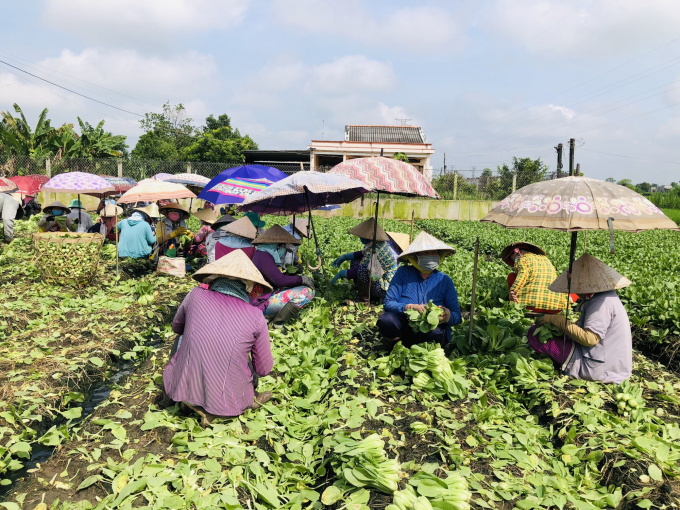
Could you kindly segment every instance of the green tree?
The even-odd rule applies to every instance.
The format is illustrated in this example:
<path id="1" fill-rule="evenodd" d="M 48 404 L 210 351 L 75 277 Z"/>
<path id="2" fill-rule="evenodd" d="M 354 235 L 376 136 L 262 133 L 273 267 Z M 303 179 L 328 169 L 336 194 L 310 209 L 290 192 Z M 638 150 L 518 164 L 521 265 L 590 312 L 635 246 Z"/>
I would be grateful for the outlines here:
<path id="1" fill-rule="evenodd" d="M 644 182 L 636 185 L 635 186 L 636 190 L 641 193 L 647 193 L 651 192 L 652 185 L 650 183 Z"/>
<path id="2" fill-rule="evenodd" d="M 513 157 L 513 163 L 511 168 L 506 164 L 497 167 L 500 178 L 498 188 L 498 192 L 504 196 L 511 194 L 513 190 L 513 176 L 516 176 L 515 184 L 517 189 L 532 183 L 541 181 L 546 179 L 549 166 L 542 162 L 540 158 L 534 160 L 530 158 L 519 158 Z"/>
<path id="3" fill-rule="evenodd" d="M 0 125 L 0 136 L 4 153 L 15 155 L 26 155 L 32 158 L 48 157 L 51 153 L 49 146 L 50 139 L 58 133 L 50 124 L 50 119 L 47 118 L 48 112 L 47 107 L 42 111 L 34 129 L 31 128 L 20 107 L 16 103 L 13 105 L 15 112 L 20 115 L 16 118 L 8 112 L 0 112 L 3 119 Z"/>
<path id="4" fill-rule="evenodd" d="M 246 150 L 258 150 L 258 145 L 247 135 L 242 136 L 239 131 L 231 126 L 231 120 L 228 115 L 222 114 L 216 120 L 212 114 L 206 118 L 206 123 L 201 129 L 201 136 L 195 139 L 192 144 L 181 151 L 182 158 L 190 161 L 213 162 L 234 161 L 242 161 Z"/>
<path id="5" fill-rule="evenodd" d="M 103 129 L 106 120 L 101 120 L 96 127 L 84 122 L 78 116 L 78 120 L 81 130 L 80 140 L 81 146 L 81 156 L 91 160 L 95 158 L 121 157 L 127 154 L 126 150 L 128 146 L 125 144 L 126 136 L 122 135 L 113 135 Z"/>
<path id="6" fill-rule="evenodd" d="M 622 179 L 617 182 L 618 185 L 624 186 L 634 191 L 637 191 L 636 187 L 633 185 L 631 180 L 629 179 Z"/>
<path id="7" fill-rule="evenodd" d="M 163 106 L 163 113 L 146 113 L 144 119 L 140 121 L 140 125 L 145 132 L 139 139 L 131 154 L 134 158 L 143 159 L 179 160 L 183 150 L 192 144 L 199 133 L 191 124 L 193 119 L 189 118 L 183 104 L 172 106 L 167 101 Z"/>
<path id="8" fill-rule="evenodd" d="M 607 177 L 609 178 L 606 178 L 605 182 L 614 183 L 617 181 L 612 177 Z"/>
<path id="9" fill-rule="evenodd" d="M 409 163 L 409 159 L 407 155 L 404 153 L 396 153 L 393 155 L 393 159 Z"/>

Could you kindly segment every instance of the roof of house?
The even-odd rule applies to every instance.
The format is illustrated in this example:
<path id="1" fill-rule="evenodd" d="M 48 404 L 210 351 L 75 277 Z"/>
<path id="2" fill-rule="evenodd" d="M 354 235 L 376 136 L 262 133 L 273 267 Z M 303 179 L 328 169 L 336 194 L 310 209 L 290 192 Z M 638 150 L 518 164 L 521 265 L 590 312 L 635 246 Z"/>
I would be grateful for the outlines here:
<path id="1" fill-rule="evenodd" d="M 427 143 L 423 130 L 419 127 L 411 126 L 390 126 L 368 125 L 345 125 L 345 141 L 356 142 L 398 143 L 421 144 Z"/>

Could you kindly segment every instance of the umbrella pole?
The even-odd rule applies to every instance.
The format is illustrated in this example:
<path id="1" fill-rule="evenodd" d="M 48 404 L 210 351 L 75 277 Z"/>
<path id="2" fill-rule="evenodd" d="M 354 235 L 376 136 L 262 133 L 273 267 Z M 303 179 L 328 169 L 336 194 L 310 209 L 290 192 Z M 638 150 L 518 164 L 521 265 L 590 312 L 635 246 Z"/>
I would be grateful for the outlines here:
<path id="1" fill-rule="evenodd" d="M 372 242 L 371 256 L 369 260 L 369 275 L 368 298 L 368 305 L 370 308 L 371 302 L 371 298 L 372 276 L 371 267 L 376 248 L 377 228 L 378 224 L 379 204 L 379 200 L 380 196 L 378 190 L 377 197 L 375 213 L 375 223 Z"/>
<path id="2" fill-rule="evenodd" d="M 77 228 L 76 229 L 76 233 L 80 227 L 82 223 L 81 210 L 81 208 L 78 208 L 78 214 L 79 224 Z M 77 195 L 79 204 L 80 206 L 80 194 Z"/>
<path id="3" fill-rule="evenodd" d="M 478 236 L 475 245 L 474 265 L 473 272 L 473 276 L 471 297 L 470 312 L 469 330 L 468 339 L 468 345 L 472 347 L 472 338 L 474 323 L 474 314 L 475 308 L 476 288 L 477 281 L 478 263 L 479 247 L 480 243 L 479 238 Z"/>
<path id="4" fill-rule="evenodd" d="M 563 348 L 567 347 L 566 346 L 566 334 L 568 322 L 570 307 L 571 292 L 572 274 L 573 266 L 577 245 L 577 237 L 578 233 L 575 231 L 571 233 L 571 238 L 570 255 L 567 275 L 568 285 L 568 289 L 566 305 L 565 316 L 565 326 L 563 334 Z"/>
<path id="5" fill-rule="evenodd" d="M 118 248 L 118 244 L 117 213 L 117 207 L 115 204 L 114 206 L 115 221 L 114 226 L 115 237 L 116 253 L 116 272 L 117 278 L 119 275 L 119 261 Z"/>
<path id="6" fill-rule="evenodd" d="M 322 259 L 318 241 L 315 230 L 312 218 L 311 207 L 309 201 L 308 194 L 308 190 L 305 185 L 305 198 L 307 205 L 309 213 L 309 224 L 311 227 L 316 247 L 316 253 L 319 260 L 321 260 L 321 266 L 322 278 L 326 284 L 326 288 L 327 300 L 328 298 L 328 287 L 325 276 L 325 272 L 323 268 L 323 259 Z"/>

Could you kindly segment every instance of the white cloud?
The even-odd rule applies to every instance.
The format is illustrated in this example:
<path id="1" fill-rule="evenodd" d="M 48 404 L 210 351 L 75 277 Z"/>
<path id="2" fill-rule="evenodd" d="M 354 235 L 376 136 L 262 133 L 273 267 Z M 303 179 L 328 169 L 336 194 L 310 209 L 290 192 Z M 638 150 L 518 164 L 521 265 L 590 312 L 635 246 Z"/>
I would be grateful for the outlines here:
<path id="1" fill-rule="evenodd" d="M 349 96 L 371 92 L 387 91 L 397 83 L 397 78 L 390 63 L 385 63 L 359 55 L 343 56 L 331 62 L 315 65 L 306 65 L 297 59 L 285 56 L 272 61 L 244 80 L 233 96 L 234 104 L 259 108 L 272 108 L 283 105 L 282 93 L 289 91 L 299 96 L 299 91 L 304 90 L 309 100 L 321 98 L 325 101 L 338 100 L 337 96 Z"/>
<path id="2" fill-rule="evenodd" d="M 680 22 L 680 3 L 674 0 L 657 0 L 653 2 L 623 2 L 619 0 L 600 0 L 593 2 L 576 2 L 568 0 L 494 0 L 493 4 L 481 21 L 481 25 L 491 35 L 500 36 L 532 53 L 545 55 L 596 58 L 625 54 L 634 51 L 649 50 L 677 38 L 677 27 Z"/>
<path id="3" fill-rule="evenodd" d="M 55 28 L 81 37 L 88 41 L 99 43 L 108 43 L 115 46 L 160 46 L 166 44 L 179 35 L 201 31 L 218 30 L 226 30 L 241 23 L 251 0 L 71 0 L 66 8 L 64 3 L 58 0 L 47 0 L 42 16 L 44 23 Z"/>
<path id="4" fill-rule="evenodd" d="M 311 69 L 312 79 L 308 85 L 313 90 L 318 90 L 326 92 L 349 92 L 359 90 L 383 91 L 389 89 L 398 81 L 391 64 L 370 59 L 362 55 L 353 55 L 339 58 L 331 62 L 315 66 Z"/>
<path id="5" fill-rule="evenodd" d="M 458 51 L 468 43 L 468 38 L 465 32 L 465 24 L 467 16 L 460 12 L 456 14 L 446 10 L 433 7 L 421 6 L 392 9 L 379 8 L 375 14 L 369 11 L 367 2 L 360 0 L 275 0 L 272 4 L 276 20 L 296 30 L 317 34 L 342 36 L 368 45 L 404 50 L 417 53 L 426 50 L 439 52 Z"/>

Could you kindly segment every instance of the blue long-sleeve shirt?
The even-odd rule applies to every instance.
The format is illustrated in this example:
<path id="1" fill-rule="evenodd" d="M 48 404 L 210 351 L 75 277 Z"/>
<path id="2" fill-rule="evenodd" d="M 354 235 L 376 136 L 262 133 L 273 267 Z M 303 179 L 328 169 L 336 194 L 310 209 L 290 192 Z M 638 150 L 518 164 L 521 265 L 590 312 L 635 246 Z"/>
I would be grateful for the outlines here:
<path id="1" fill-rule="evenodd" d="M 119 222 L 117 226 L 120 232 L 119 236 L 118 251 L 120 257 L 141 258 L 149 255 L 157 238 L 153 234 L 150 225 L 145 221 L 125 219 Z"/>
<path id="2" fill-rule="evenodd" d="M 427 279 L 423 279 L 421 272 L 411 265 L 406 265 L 399 268 L 392 279 L 384 301 L 384 310 L 395 313 L 403 313 L 407 304 L 427 304 L 431 299 L 435 305 L 446 307 L 450 312 L 450 317 L 445 326 L 446 341 L 450 341 L 451 327 L 461 323 L 462 319 L 455 286 L 449 276 L 437 270 L 433 271 Z"/>

